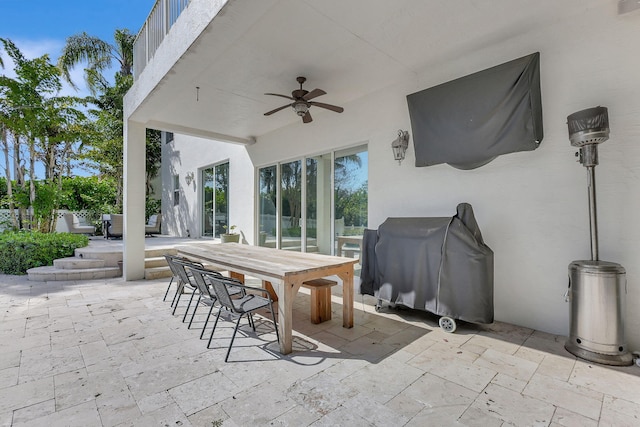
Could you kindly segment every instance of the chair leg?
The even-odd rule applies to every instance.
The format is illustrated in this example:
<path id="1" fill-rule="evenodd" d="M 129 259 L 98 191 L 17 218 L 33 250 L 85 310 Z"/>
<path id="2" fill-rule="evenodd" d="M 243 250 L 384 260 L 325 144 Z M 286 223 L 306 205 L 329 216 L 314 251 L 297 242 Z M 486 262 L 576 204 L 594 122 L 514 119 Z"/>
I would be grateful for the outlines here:
<path id="1" fill-rule="evenodd" d="M 210 309 L 208 314 L 201 332 L 200 339 L 202 339 L 207 325 L 213 309 L 214 307 L 214 303 L 216 302 L 212 302 Z"/>
<path id="2" fill-rule="evenodd" d="M 182 321 L 184 323 L 189 310 L 191 304 L 195 295 L 195 291 L 192 291 L 191 297 L 187 306 L 187 308 L 184 314 Z"/>
<path id="3" fill-rule="evenodd" d="M 217 314 L 211 334 L 209 340 L 207 344 L 207 349 L 209 349 L 213 336 L 215 330 L 221 313 L 221 310 L 219 310 Z"/>
<path id="4" fill-rule="evenodd" d="M 172 314 L 175 314 L 175 307 L 176 307 L 181 295 L 184 287 L 184 285 L 179 279 L 177 286 L 177 288 L 172 301 L 171 306 L 172 307 L 174 307 Z M 177 299 L 178 301 L 176 301 L 176 297 Z"/>
<path id="5" fill-rule="evenodd" d="M 166 301 L 167 296 L 169 292 L 171 286 L 173 282 L 173 277 L 172 277 L 169 283 L 164 296 L 163 299 L 163 301 Z"/>
<path id="6" fill-rule="evenodd" d="M 172 315 L 175 315 L 176 310 L 179 304 L 179 300 L 180 300 L 182 293 L 179 288 L 176 294 L 177 298 L 175 301 L 175 305 L 173 305 L 173 308 Z M 175 300 L 175 297 L 174 298 Z"/>
<path id="7" fill-rule="evenodd" d="M 241 314 L 238 319 L 235 326 L 231 341 L 225 358 L 225 362 L 227 362 L 229 357 L 230 352 L 235 338 L 239 325 L 241 319 L 243 315 Z"/>
<path id="8" fill-rule="evenodd" d="M 251 313 L 247 313 L 248 323 L 251 328 L 252 326 L 252 328 L 255 333 L 255 324 L 253 320 L 253 317 Z"/>
<path id="9" fill-rule="evenodd" d="M 188 327 L 189 330 L 191 326 L 196 313 L 197 309 L 199 306 L 202 296 L 203 295 L 199 295 L 196 305 L 192 314 L 190 320 Z"/>

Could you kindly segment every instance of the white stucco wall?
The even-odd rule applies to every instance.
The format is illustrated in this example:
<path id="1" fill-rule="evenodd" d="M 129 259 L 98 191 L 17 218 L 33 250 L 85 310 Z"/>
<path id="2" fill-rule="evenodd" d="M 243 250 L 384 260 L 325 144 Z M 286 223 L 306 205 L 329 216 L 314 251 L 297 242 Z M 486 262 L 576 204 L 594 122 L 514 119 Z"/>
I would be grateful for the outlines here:
<path id="1" fill-rule="evenodd" d="M 631 349 L 640 349 L 640 312 L 637 308 L 640 295 L 640 267 L 637 253 L 640 240 L 640 224 L 634 217 L 640 206 L 640 59 L 636 43 L 640 38 L 640 15 L 617 16 L 613 8 L 603 2 L 601 7 L 588 10 L 574 22 L 560 22 L 520 37 L 499 42 L 470 56 L 448 59 L 432 64 L 412 81 L 387 89 L 346 105 L 343 115 L 313 109 L 314 121 L 308 125 L 297 124 L 258 138 L 257 144 L 247 148 L 254 164 L 260 165 L 364 142 L 369 143 L 369 227 L 375 228 L 389 216 L 452 216 L 459 201 L 471 202 L 486 242 L 495 251 L 495 319 L 558 334 L 569 334 L 568 304 L 562 299 L 567 286 L 567 268 L 570 261 L 590 258 L 586 170 L 574 158 L 575 149 L 569 145 L 566 123 L 567 114 L 602 104 L 610 109 L 611 139 L 599 147 L 600 164 L 597 168 L 600 244 L 600 259 L 621 263 L 626 269 L 628 281 L 626 336 Z M 541 51 L 541 78 L 545 137 L 539 150 L 503 156 L 476 170 L 464 171 L 445 165 L 415 168 L 412 140 L 405 161 L 400 167 L 393 159 L 390 144 L 399 129 L 411 130 L 406 101 L 406 95 L 537 51 Z"/>
<path id="2" fill-rule="evenodd" d="M 609 107 L 611 138 L 599 147 L 600 165 L 596 168 L 601 259 L 621 263 L 627 270 L 628 290 L 625 320 L 627 342 L 632 350 L 640 350 L 640 266 L 637 260 L 640 225 L 633 214 L 640 209 L 640 57 L 637 53 L 637 42 L 640 38 L 640 14 L 617 16 L 614 7 L 604 1 L 570 22 L 559 22 L 519 37 L 500 41 L 469 56 L 442 59 L 403 84 L 391 87 L 345 105 L 343 115 L 313 109 L 314 122 L 304 125 L 299 123 L 259 137 L 254 145 L 246 147 L 177 135 L 172 147 L 163 145 L 163 210 L 170 234 L 199 236 L 198 188 L 186 188 L 184 174 L 226 159 L 230 159 L 230 221 L 244 231 L 249 242 L 253 243 L 254 167 L 365 143 L 369 146 L 369 227 L 375 228 L 389 216 L 451 216 L 459 202 L 471 202 L 485 240 L 495 253 L 495 319 L 552 333 L 568 335 L 569 307 L 562 297 L 567 287 L 567 266 L 573 260 L 590 258 L 586 169 L 576 162 L 568 137 L 565 118 L 573 112 L 599 105 Z M 541 52 L 541 78 L 545 138 L 537 151 L 504 155 L 478 170 L 463 171 L 444 165 L 422 168 L 414 167 L 413 140 L 401 167 L 393 160 L 390 144 L 399 129 L 411 130 L 405 96 L 409 94 L 537 51 Z M 171 199 L 171 175 L 179 173 L 183 192 L 180 206 L 174 208 Z"/>
<path id="3" fill-rule="evenodd" d="M 177 134 L 174 134 L 174 141 L 168 144 L 162 143 L 162 204 L 164 228 L 163 233 L 176 236 L 197 238 L 201 236 L 201 169 L 229 161 L 229 222 L 238 226 L 237 231 L 244 233 L 246 241 L 253 244 L 253 213 L 254 169 L 244 146 Z M 173 198 L 173 177 L 176 173 L 180 178 L 180 203 L 174 207 Z M 193 172 L 195 180 L 188 186 L 185 177 L 188 172 Z"/>

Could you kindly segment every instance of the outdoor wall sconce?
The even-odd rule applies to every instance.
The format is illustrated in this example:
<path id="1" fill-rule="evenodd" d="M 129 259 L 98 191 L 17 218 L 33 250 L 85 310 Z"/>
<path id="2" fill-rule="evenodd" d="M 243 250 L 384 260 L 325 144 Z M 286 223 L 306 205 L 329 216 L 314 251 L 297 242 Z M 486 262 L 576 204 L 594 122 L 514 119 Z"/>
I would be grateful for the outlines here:
<path id="1" fill-rule="evenodd" d="M 398 130 L 398 136 L 391 144 L 395 160 L 398 160 L 399 164 L 405 159 L 405 154 L 408 147 L 409 135 L 408 131 Z"/>
<path id="2" fill-rule="evenodd" d="M 185 177 L 185 180 L 187 184 L 187 186 L 190 186 L 194 180 L 194 173 L 192 172 L 188 172 Z"/>

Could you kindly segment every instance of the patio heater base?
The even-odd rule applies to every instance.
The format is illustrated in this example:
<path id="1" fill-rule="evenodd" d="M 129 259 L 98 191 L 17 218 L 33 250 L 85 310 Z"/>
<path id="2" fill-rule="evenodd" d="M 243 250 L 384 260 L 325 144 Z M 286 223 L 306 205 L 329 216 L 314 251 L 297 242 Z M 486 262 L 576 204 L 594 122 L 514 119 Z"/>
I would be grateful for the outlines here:
<path id="1" fill-rule="evenodd" d="M 626 353 L 619 355 L 613 355 L 603 354 L 591 351 L 578 347 L 578 345 L 569 340 L 565 344 L 565 348 L 567 351 L 581 359 L 611 366 L 628 366 L 633 364 L 632 353 Z"/>

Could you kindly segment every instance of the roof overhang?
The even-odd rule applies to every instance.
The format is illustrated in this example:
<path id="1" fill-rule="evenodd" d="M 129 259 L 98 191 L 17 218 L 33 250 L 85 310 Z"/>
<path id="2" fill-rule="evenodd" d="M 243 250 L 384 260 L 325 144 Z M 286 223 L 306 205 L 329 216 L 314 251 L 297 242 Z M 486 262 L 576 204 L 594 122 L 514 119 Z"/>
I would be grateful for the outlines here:
<path id="1" fill-rule="evenodd" d="M 237 0 L 219 1 L 191 0 L 124 101 L 127 117 L 151 127 L 237 143 L 251 143 L 260 136 L 286 126 L 305 126 L 293 110 L 285 109 L 267 117 L 264 113 L 286 103 L 286 99 L 263 95 L 267 92 L 289 94 L 298 87 L 296 76 L 306 76 L 305 89 L 322 88 L 327 94 L 315 100 L 345 107 L 344 119 L 349 120 L 349 102 L 392 85 L 411 80 L 446 62 L 464 60 L 465 56 L 499 42 L 521 36 L 537 27 L 553 24 L 577 16 L 599 0 L 478 1 L 474 0 L 347 0 L 263 0 L 257 1 Z M 324 115 L 336 113 L 312 107 L 314 122 L 321 122 Z"/>

